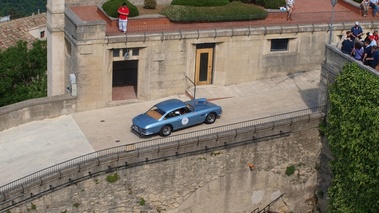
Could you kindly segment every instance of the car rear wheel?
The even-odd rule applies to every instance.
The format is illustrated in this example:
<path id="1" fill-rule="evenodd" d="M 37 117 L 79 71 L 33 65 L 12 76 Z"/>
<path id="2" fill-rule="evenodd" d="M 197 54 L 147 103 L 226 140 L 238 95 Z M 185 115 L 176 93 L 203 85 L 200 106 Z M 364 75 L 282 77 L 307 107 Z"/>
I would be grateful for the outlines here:
<path id="1" fill-rule="evenodd" d="M 172 126 L 170 125 L 166 125 L 162 127 L 160 131 L 160 135 L 163 136 L 169 136 L 171 134 L 172 130 Z"/>
<path id="2" fill-rule="evenodd" d="M 205 121 L 206 124 L 211 124 L 215 122 L 216 120 L 216 114 L 214 113 L 209 113 L 206 118 Z"/>

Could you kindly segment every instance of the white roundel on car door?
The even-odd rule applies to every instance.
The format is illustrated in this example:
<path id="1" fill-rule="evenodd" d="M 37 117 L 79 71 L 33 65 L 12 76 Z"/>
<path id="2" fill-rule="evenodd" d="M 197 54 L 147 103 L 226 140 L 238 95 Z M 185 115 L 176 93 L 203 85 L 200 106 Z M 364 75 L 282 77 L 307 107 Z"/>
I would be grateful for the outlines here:
<path id="1" fill-rule="evenodd" d="M 189 121 L 190 120 L 186 117 L 184 117 L 181 122 L 183 126 L 184 125 L 187 125 Z"/>

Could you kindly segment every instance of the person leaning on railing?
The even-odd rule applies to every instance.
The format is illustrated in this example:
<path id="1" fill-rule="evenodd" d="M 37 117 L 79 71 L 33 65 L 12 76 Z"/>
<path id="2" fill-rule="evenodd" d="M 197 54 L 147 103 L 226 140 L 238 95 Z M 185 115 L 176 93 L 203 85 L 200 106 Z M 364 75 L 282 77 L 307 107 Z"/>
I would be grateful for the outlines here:
<path id="1" fill-rule="evenodd" d="M 364 50 L 360 42 L 355 42 L 354 47 L 350 55 L 352 55 L 356 60 L 360 60 L 361 62 L 364 52 Z"/>
<path id="2" fill-rule="evenodd" d="M 354 47 L 354 41 L 352 39 L 351 35 L 351 31 L 347 31 L 346 33 L 346 37 L 343 41 L 342 44 L 341 51 L 346 54 L 350 54 L 352 51 Z"/>

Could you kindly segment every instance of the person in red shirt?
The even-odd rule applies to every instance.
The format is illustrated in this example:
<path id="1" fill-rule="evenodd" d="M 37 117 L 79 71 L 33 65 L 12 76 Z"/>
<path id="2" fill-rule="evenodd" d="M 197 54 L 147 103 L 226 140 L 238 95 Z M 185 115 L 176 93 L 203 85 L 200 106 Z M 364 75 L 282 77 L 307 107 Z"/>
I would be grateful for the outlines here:
<path id="1" fill-rule="evenodd" d="M 127 29 L 127 25 L 129 13 L 129 9 L 126 4 L 127 3 L 123 3 L 123 5 L 118 9 L 119 17 L 118 24 L 119 22 L 119 30 L 122 32 L 126 33 Z"/>

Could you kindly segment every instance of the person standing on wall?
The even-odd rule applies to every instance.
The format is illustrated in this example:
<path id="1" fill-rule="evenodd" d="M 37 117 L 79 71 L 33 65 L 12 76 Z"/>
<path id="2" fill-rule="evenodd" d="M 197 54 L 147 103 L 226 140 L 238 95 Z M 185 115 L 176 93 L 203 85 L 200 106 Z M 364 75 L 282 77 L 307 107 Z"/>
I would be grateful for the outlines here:
<path id="1" fill-rule="evenodd" d="M 127 29 L 127 25 L 129 13 L 129 9 L 126 4 L 127 3 L 122 3 L 124 4 L 120 7 L 119 7 L 118 11 L 119 15 L 119 31 L 126 33 Z"/>
<path id="2" fill-rule="evenodd" d="M 291 20 L 292 22 L 292 13 L 294 9 L 295 0 L 286 0 L 286 5 L 288 13 L 287 20 Z"/>

